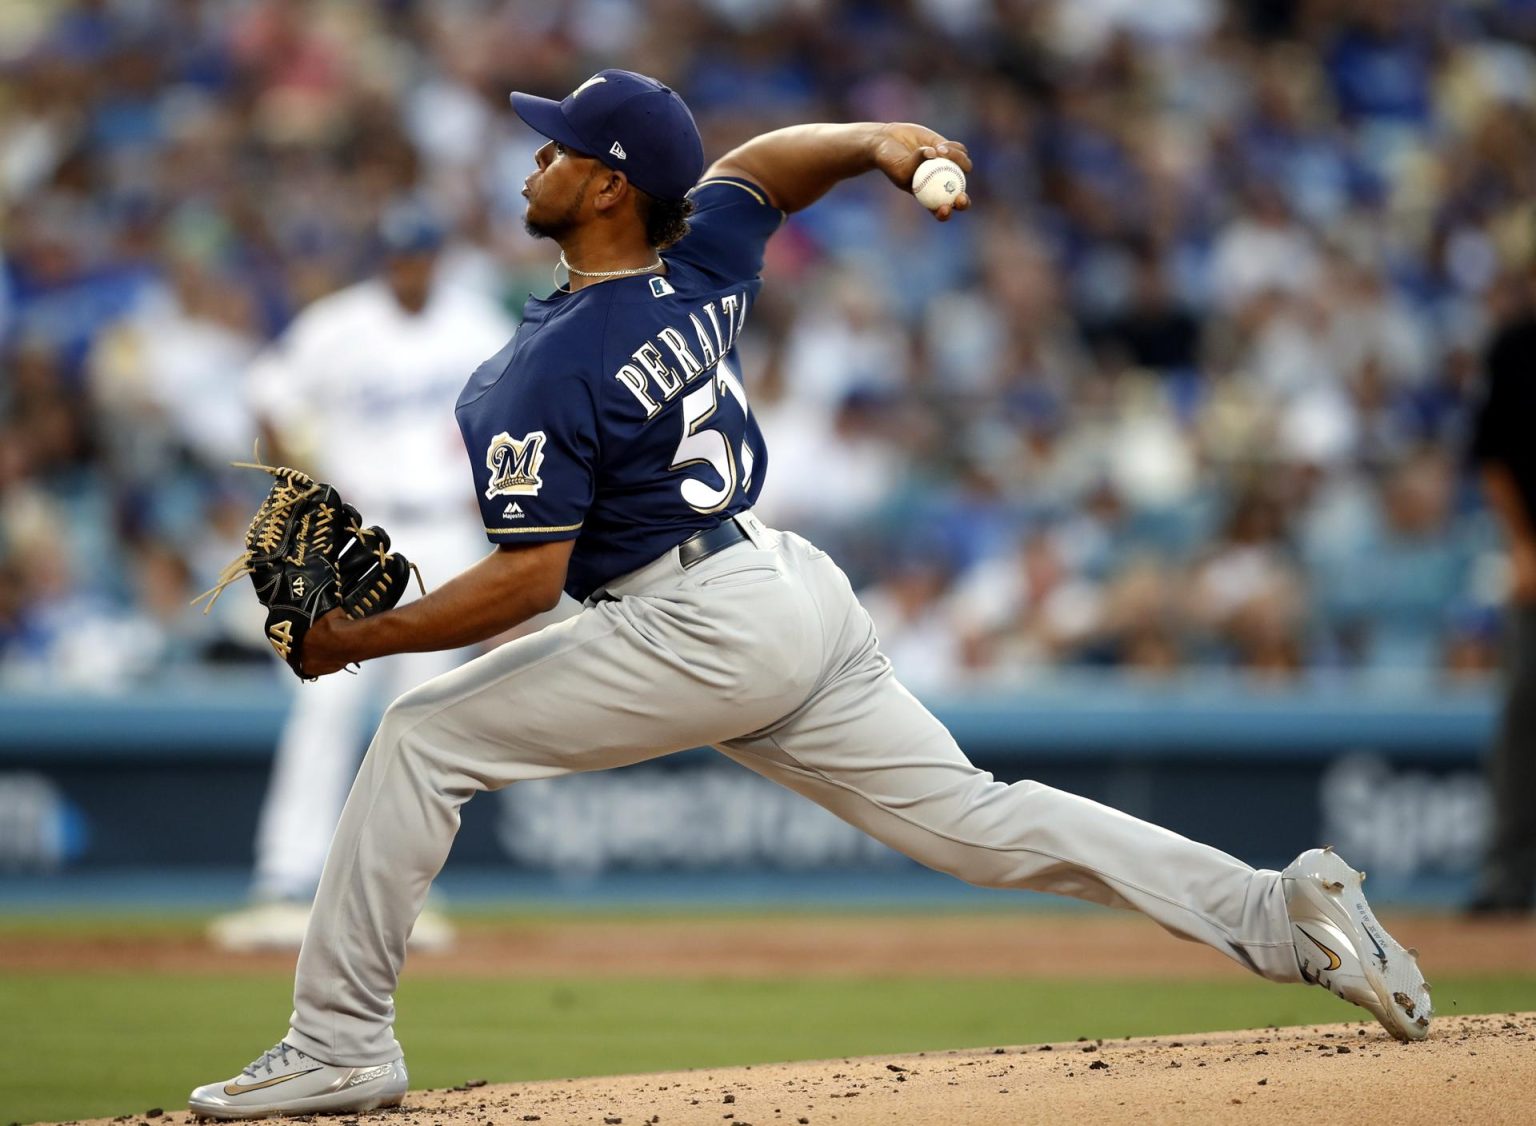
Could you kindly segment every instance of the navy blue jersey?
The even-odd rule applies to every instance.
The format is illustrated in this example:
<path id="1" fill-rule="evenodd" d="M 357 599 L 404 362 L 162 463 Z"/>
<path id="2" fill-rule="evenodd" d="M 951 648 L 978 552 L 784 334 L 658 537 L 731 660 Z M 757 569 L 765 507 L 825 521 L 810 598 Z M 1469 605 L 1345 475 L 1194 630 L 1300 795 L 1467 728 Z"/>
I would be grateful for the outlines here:
<path id="1" fill-rule="evenodd" d="M 696 206 L 688 236 L 664 254 L 667 273 L 618 279 L 527 301 L 522 322 L 509 345 L 475 372 L 459 397 L 456 414 L 470 458 L 487 534 L 493 542 L 528 543 L 575 539 L 565 590 L 579 600 L 611 578 L 637 569 L 690 536 L 750 507 L 759 494 L 767 464 L 766 448 L 748 402 L 733 352 L 759 290 L 764 245 L 784 218 L 753 184 L 733 179 L 703 181 L 691 194 Z"/>

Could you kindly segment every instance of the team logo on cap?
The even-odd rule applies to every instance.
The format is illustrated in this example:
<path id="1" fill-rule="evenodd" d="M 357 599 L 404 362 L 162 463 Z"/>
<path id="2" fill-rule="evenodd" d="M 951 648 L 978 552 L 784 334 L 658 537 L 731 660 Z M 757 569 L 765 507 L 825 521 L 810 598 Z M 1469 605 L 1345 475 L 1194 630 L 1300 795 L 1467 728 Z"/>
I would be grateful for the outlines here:
<path id="1" fill-rule="evenodd" d="M 485 460 L 491 475 L 485 494 L 487 500 L 501 495 L 537 495 L 543 483 L 538 473 L 543 460 L 542 449 L 547 439 L 544 431 L 534 431 L 520 439 L 513 439 L 508 432 L 501 432 L 494 437 L 488 447 Z"/>
<path id="2" fill-rule="evenodd" d="M 605 83 L 607 80 L 605 76 L 601 75 L 595 75 L 584 82 L 574 90 L 571 96 L 574 98 L 579 95 L 585 90 L 597 84 Z"/>

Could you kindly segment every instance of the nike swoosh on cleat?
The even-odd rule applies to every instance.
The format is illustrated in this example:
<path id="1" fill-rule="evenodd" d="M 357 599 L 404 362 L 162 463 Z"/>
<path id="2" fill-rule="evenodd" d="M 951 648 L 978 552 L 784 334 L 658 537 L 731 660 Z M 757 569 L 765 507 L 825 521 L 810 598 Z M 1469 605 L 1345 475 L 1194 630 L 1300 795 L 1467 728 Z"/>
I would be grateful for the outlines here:
<path id="1" fill-rule="evenodd" d="M 1298 925 L 1297 929 L 1330 958 L 1330 963 L 1325 969 L 1330 972 L 1341 967 L 1341 959 L 1337 953 L 1322 943 L 1303 928 Z"/>
<path id="2" fill-rule="evenodd" d="M 275 1077 L 258 1083 L 243 1085 L 238 1082 L 231 1082 L 225 1085 L 224 1093 L 229 1096 L 234 1096 L 274 1086 L 290 1080 L 295 1079 L 322 1069 L 318 1067 L 299 1072 L 295 1072 L 287 1075 Z"/>
<path id="3" fill-rule="evenodd" d="M 1377 956 L 1384 967 L 1387 962 L 1387 958 L 1384 950 L 1380 942 L 1373 933 L 1370 927 L 1362 920 L 1361 925 L 1361 929 L 1367 936 L 1375 948 Z"/>

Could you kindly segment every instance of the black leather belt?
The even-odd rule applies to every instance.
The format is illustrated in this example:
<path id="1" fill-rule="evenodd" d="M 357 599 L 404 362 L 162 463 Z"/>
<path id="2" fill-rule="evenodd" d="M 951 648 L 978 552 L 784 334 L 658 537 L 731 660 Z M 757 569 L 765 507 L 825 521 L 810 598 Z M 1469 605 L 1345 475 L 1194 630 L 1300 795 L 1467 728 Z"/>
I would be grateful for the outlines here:
<path id="1" fill-rule="evenodd" d="M 696 533 L 678 545 L 678 556 L 681 567 L 686 569 L 726 548 L 749 538 L 734 518 L 729 518 L 714 528 Z"/>

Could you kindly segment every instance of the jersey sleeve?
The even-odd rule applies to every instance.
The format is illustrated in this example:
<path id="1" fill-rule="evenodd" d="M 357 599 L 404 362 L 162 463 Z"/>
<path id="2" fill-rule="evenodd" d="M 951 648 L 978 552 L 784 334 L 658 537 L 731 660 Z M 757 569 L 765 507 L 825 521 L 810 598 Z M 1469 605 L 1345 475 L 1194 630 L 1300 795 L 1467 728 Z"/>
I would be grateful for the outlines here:
<path id="1" fill-rule="evenodd" d="M 496 543 L 533 543 L 577 538 L 594 497 L 598 452 L 596 410 L 589 386 L 579 375 L 530 380 L 506 396 L 487 396 L 460 412 L 459 417 L 487 537 Z"/>
<path id="2" fill-rule="evenodd" d="M 770 204 L 762 189 L 748 180 L 732 177 L 705 179 L 692 190 L 689 197 L 695 203 L 695 211 L 689 221 L 689 233 L 665 254 L 682 260 L 715 277 L 731 282 L 755 278 L 762 270 L 765 245 L 785 219 L 785 213 Z"/>

